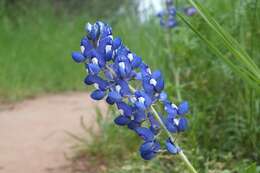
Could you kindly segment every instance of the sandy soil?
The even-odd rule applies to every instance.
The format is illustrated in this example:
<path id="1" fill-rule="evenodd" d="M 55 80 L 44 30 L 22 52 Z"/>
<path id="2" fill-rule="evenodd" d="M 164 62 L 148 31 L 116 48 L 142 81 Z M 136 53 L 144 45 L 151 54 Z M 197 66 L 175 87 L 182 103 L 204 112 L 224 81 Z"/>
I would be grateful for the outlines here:
<path id="1" fill-rule="evenodd" d="M 85 124 L 90 127 L 95 123 L 95 107 L 98 106 L 104 113 L 106 106 L 102 103 L 93 102 L 90 98 L 88 94 L 82 93 L 67 93 L 69 94 L 46 96 L 24 101 L 11 106 L 10 105 L 5 109 L 1 108 L 0 113 L 0 173 L 66 173 L 70 172 L 69 169 L 65 169 L 68 162 L 66 158 L 65 160 L 64 154 L 70 154 L 71 150 L 71 147 L 75 141 L 63 131 L 68 131 L 74 134 L 83 134 L 83 130 L 80 126 L 80 117 L 84 116 Z"/>

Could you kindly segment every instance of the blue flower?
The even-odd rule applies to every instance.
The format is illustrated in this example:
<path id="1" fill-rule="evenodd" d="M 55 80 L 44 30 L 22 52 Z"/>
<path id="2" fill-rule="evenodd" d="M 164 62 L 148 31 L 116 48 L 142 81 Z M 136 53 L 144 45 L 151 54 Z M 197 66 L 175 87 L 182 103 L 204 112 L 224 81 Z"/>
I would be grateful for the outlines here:
<path id="1" fill-rule="evenodd" d="M 178 131 L 178 127 L 175 123 L 173 118 L 171 118 L 167 117 L 165 121 L 164 119 L 164 123 L 169 132 L 173 133 L 177 133 Z"/>
<path id="2" fill-rule="evenodd" d="M 108 95 L 109 100 L 114 103 L 119 102 L 121 102 L 122 98 L 122 96 L 116 91 L 110 91 Z"/>
<path id="3" fill-rule="evenodd" d="M 149 129 L 145 127 L 138 127 L 140 128 L 136 128 L 135 130 L 138 135 L 145 141 L 153 141 L 155 137 L 153 132 Z"/>
<path id="4" fill-rule="evenodd" d="M 117 58 L 115 66 L 115 70 L 118 75 L 121 79 L 123 79 L 131 77 L 132 71 L 132 69 L 130 61 L 127 59 L 125 58 L 127 57 L 119 57 L 121 58 Z"/>
<path id="5" fill-rule="evenodd" d="M 90 55 L 89 62 L 90 63 L 86 64 L 88 70 L 90 74 L 96 75 L 97 74 L 105 67 L 106 62 L 103 56 L 96 51 L 92 50 Z"/>
<path id="6" fill-rule="evenodd" d="M 181 150 L 178 146 L 174 146 L 176 145 L 169 139 L 167 139 L 165 143 L 166 147 L 166 149 L 167 149 L 169 153 L 174 154 L 174 155 L 179 153 Z"/>
<path id="7" fill-rule="evenodd" d="M 188 7 L 184 9 L 185 14 L 188 16 L 192 16 L 196 14 L 197 13 L 197 9 L 194 7 Z"/>
<path id="8" fill-rule="evenodd" d="M 166 111 L 169 118 L 175 118 L 176 114 L 177 116 L 177 111 L 178 107 L 174 104 L 173 105 L 170 101 L 166 100 L 165 102 L 164 100 L 164 110 Z"/>
<path id="9" fill-rule="evenodd" d="M 81 53 L 85 56 L 83 57 L 90 58 L 92 52 L 90 51 L 94 50 L 94 48 L 90 41 L 89 42 L 88 38 L 84 37 L 81 41 L 80 47 L 81 51 Z"/>
<path id="10" fill-rule="evenodd" d="M 148 93 L 154 94 L 155 92 L 160 93 L 164 88 L 164 80 L 162 75 L 160 71 L 158 70 L 156 71 L 155 71 L 150 75 L 145 75 L 143 78 L 143 86 L 144 90 Z"/>
<path id="11" fill-rule="evenodd" d="M 134 113 L 133 112 L 134 120 L 135 122 L 140 123 L 144 122 L 146 119 L 146 115 L 145 111 L 136 109 Z"/>
<path id="12" fill-rule="evenodd" d="M 145 142 L 140 146 L 139 151 L 142 158 L 146 160 L 150 160 L 156 156 L 160 149 L 160 144 L 156 141 L 148 141 L 146 142 Z"/>
<path id="13" fill-rule="evenodd" d="M 187 101 L 183 101 L 178 107 L 178 111 L 177 111 L 179 115 L 183 115 L 187 113 L 189 110 L 189 105 Z"/>
<path id="14" fill-rule="evenodd" d="M 168 96 L 167 95 L 166 93 L 162 91 L 159 96 L 159 100 L 162 102 L 165 102 L 166 101 Z"/>
<path id="15" fill-rule="evenodd" d="M 148 94 L 147 94 L 143 91 L 136 91 L 135 94 L 135 101 L 136 99 L 135 103 L 134 103 L 137 108 L 141 110 L 145 110 L 151 106 L 152 102 L 152 101 Z"/>
<path id="16" fill-rule="evenodd" d="M 121 46 L 122 42 L 121 38 L 117 37 L 113 40 L 112 46 L 113 50 L 116 50 L 117 49 Z"/>
<path id="17" fill-rule="evenodd" d="M 129 124 L 131 120 L 130 117 L 123 115 L 119 115 L 121 116 L 116 117 L 114 121 L 115 123 L 116 124 L 122 126 Z"/>
<path id="18" fill-rule="evenodd" d="M 104 98 L 106 94 L 107 93 L 103 91 L 98 89 L 98 90 L 93 91 L 91 94 L 91 98 L 95 100 L 100 100 Z"/>
<path id="19" fill-rule="evenodd" d="M 160 24 L 161 26 L 169 29 L 173 28 L 177 26 L 176 15 L 176 10 L 173 4 L 173 1 L 171 0 L 167 0 L 166 3 L 166 10 L 159 13 L 156 15 L 158 16 L 160 20 Z"/>
<path id="20" fill-rule="evenodd" d="M 134 120 L 131 120 L 129 124 L 128 123 L 128 128 L 132 130 L 136 130 L 137 128 L 141 127 L 141 123 Z"/>
<path id="21" fill-rule="evenodd" d="M 158 13 L 157 16 L 160 20 L 160 25 L 165 28 L 170 29 L 175 28 L 178 24 L 176 17 L 177 11 L 174 5 L 173 0 L 166 0 L 166 9 Z M 188 7 L 183 10 L 186 15 L 188 16 L 192 16 L 196 14 L 197 12 L 196 8 L 192 7 Z"/>
<path id="22" fill-rule="evenodd" d="M 81 54 L 83 53 L 77 52 L 73 52 L 72 55 L 73 60 L 78 63 L 81 63 L 85 61 L 87 59 Z"/>
<path id="23" fill-rule="evenodd" d="M 182 117 L 178 120 L 178 131 L 181 132 L 185 131 L 188 127 L 188 122 L 186 118 Z"/>
<path id="24" fill-rule="evenodd" d="M 117 106 L 121 114 L 128 117 L 131 117 L 133 113 L 133 108 L 129 105 L 124 102 L 119 102 L 118 101 Z"/>
<path id="25" fill-rule="evenodd" d="M 89 22 L 86 26 L 86 29 L 85 27 L 87 34 L 88 32 L 88 38 L 91 40 L 96 41 L 98 39 L 99 31 L 100 31 L 99 28 L 98 24 L 96 23 L 93 25 L 92 26 Z"/>
<path id="26" fill-rule="evenodd" d="M 96 88 L 102 90 L 102 91 L 106 91 L 107 90 L 109 86 L 109 82 L 108 82 L 100 77 L 96 75 L 91 75 L 91 74 L 87 76 L 84 81 L 86 85 L 95 85 Z"/>
<path id="27" fill-rule="evenodd" d="M 106 37 L 104 38 L 100 40 L 99 40 L 97 44 L 98 44 L 97 51 L 104 57 L 106 61 L 110 61 L 111 60 L 113 55 L 113 51 L 112 47 L 113 41 L 111 37 Z"/>

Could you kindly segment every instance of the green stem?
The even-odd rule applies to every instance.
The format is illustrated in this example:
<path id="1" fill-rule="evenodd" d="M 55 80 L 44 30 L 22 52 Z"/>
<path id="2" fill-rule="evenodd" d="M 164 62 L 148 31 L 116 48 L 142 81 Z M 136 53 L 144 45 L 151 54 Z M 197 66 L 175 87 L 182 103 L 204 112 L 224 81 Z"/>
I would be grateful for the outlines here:
<path id="1" fill-rule="evenodd" d="M 175 77 L 176 91 L 177 96 L 177 100 L 180 101 L 182 100 L 181 91 L 180 92 L 181 88 L 179 75 L 180 73 L 180 71 L 178 67 L 175 73 L 174 72 Z"/>

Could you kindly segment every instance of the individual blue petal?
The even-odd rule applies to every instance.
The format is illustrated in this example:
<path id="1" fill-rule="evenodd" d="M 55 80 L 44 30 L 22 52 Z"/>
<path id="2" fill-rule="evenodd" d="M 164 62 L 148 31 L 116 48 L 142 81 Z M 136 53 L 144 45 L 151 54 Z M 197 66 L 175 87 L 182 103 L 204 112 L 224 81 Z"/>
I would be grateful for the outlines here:
<path id="1" fill-rule="evenodd" d="M 100 90 L 96 90 L 91 93 L 91 98 L 95 100 L 100 100 L 104 98 L 106 94 L 106 92 Z"/>
<path id="2" fill-rule="evenodd" d="M 140 102 L 135 102 L 135 105 L 138 109 L 145 110 L 146 108 L 145 104 Z"/>
<path id="3" fill-rule="evenodd" d="M 147 65 L 143 63 L 141 63 L 140 68 L 141 73 L 143 77 L 146 76 L 150 76 L 151 75 L 151 71 L 148 65 Z"/>
<path id="4" fill-rule="evenodd" d="M 119 84 L 121 88 L 120 93 L 122 96 L 127 96 L 131 95 L 131 91 L 129 87 L 129 85 L 126 81 L 122 80 L 119 80 L 117 83 Z"/>
<path id="5" fill-rule="evenodd" d="M 99 77 L 96 82 L 98 85 L 99 89 L 104 91 L 107 90 L 107 89 L 109 85 L 109 83 L 101 78 Z"/>
<path id="6" fill-rule="evenodd" d="M 139 110 L 135 112 L 134 115 L 134 121 L 141 123 L 145 121 L 146 120 L 146 116 L 145 111 Z"/>
<path id="7" fill-rule="evenodd" d="M 177 21 L 175 19 L 171 18 L 169 18 L 167 22 L 167 27 L 169 28 L 173 28 L 177 26 Z"/>
<path id="8" fill-rule="evenodd" d="M 170 16 L 175 16 L 176 14 L 176 9 L 172 6 L 170 7 L 168 7 L 168 12 Z"/>
<path id="9" fill-rule="evenodd" d="M 140 146 L 139 151 L 143 159 L 148 160 L 149 160 L 156 156 L 156 155 L 160 149 L 160 144 L 156 141 L 147 141 L 149 142 L 145 142 Z"/>
<path id="10" fill-rule="evenodd" d="M 131 62 L 132 68 L 138 68 L 142 62 L 142 59 L 139 57 L 135 55 L 134 56 L 134 57 L 132 61 Z"/>
<path id="11" fill-rule="evenodd" d="M 89 54 L 87 53 L 89 52 L 94 48 L 92 44 L 90 42 L 85 36 L 81 41 L 82 53 L 85 55 Z"/>
<path id="12" fill-rule="evenodd" d="M 165 110 L 169 116 L 171 116 L 173 119 L 175 117 L 177 113 L 177 109 L 174 107 L 173 107 L 171 103 L 166 103 L 165 106 Z"/>
<path id="13" fill-rule="evenodd" d="M 145 141 L 153 141 L 155 136 L 154 136 L 153 132 L 149 129 L 145 127 L 140 127 L 135 130 L 138 135 Z"/>
<path id="14" fill-rule="evenodd" d="M 146 76 L 144 76 L 143 81 L 143 86 L 144 90 L 148 93 L 153 94 L 154 88 L 154 86 L 150 84 L 150 77 Z"/>
<path id="15" fill-rule="evenodd" d="M 167 94 L 165 92 L 161 92 L 159 96 L 159 100 L 163 102 L 167 100 Z"/>
<path id="16" fill-rule="evenodd" d="M 107 37 L 112 35 L 112 29 L 109 25 L 105 24 L 104 24 L 100 31 L 100 35 L 101 33 L 100 37 L 102 38 Z"/>
<path id="17" fill-rule="evenodd" d="M 140 153 L 142 158 L 145 160 L 150 160 L 154 158 L 157 154 L 158 153 L 154 152 L 150 151 L 151 152 L 142 152 Z"/>
<path id="18" fill-rule="evenodd" d="M 86 77 L 84 81 L 85 84 L 87 85 L 91 85 L 95 83 L 95 81 L 96 75 L 90 75 L 86 76 Z"/>
<path id="19" fill-rule="evenodd" d="M 89 49 L 91 50 L 85 49 L 84 50 L 83 54 L 86 58 L 90 58 L 93 54 L 94 51 L 95 53 L 95 49 Z"/>
<path id="20" fill-rule="evenodd" d="M 121 42 L 121 38 L 117 37 L 113 40 L 112 47 L 114 50 L 118 48 L 120 45 L 121 47 L 122 40 Z"/>
<path id="21" fill-rule="evenodd" d="M 79 52 L 73 52 L 72 55 L 73 60 L 78 63 L 80 63 L 84 62 L 86 58 Z"/>
<path id="22" fill-rule="evenodd" d="M 152 99 L 143 91 L 137 91 L 136 90 L 135 95 L 137 99 L 135 103 L 135 106 L 139 109 L 143 110 L 149 107 L 152 103 Z"/>
<path id="23" fill-rule="evenodd" d="M 157 79 L 162 77 L 161 72 L 158 70 L 157 70 L 153 72 L 151 76 L 151 78 Z"/>
<path id="24" fill-rule="evenodd" d="M 121 116 L 116 117 L 114 121 L 115 123 L 116 124 L 122 126 L 129 124 L 129 122 L 132 120 L 128 117 L 123 115 L 119 115 Z"/>
<path id="25" fill-rule="evenodd" d="M 116 54 L 117 58 L 124 57 L 126 59 L 128 52 L 129 54 L 129 49 L 122 44 L 121 43 L 120 48 L 119 46 L 116 52 Z M 120 61 L 122 61 L 121 59 Z"/>
<path id="26" fill-rule="evenodd" d="M 118 109 L 124 110 L 123 111 L 123 115 L 127 116 L 131 116 L 132 114 L 132 107 L 127 104 L 123 102 L 118 102 L 117 105 Z"/>
<path id="27" fill-rule="evenodd" d="M 159 79 L 158 81 L 157 79 L 157 85 L 156 83 L 155 89 L 157 92 L 161 92 L 164 88 L 164 80 L 163 79 Z"/>
<path id="28" fill-rule="evenodd" d="M 175 146 L 171 140 L 169 139 L 168 139 L 165 144 L 166 144 L 166 149 L 167 149 L 169 153 L 174 154 L 174 155 L 179 153 L 181 150 L 179 147 Z"/>
<path id="29" fill-rule="evenodd" d="M 87 76 L 84 81 L 86 85 L 88 85 L 97 84 L 99 89 L 103 91 L 105 91 L 107 88 L 109 84 L 108 82 L 104 80 L 100 77 L 96 75 L 91 75 L 91 74 Z"/>
<path id="30" fill-rule="evenodd" d="M 187 7 L 189 8 L 185 8 L 184 11 L 187 16 L 192 16 L 196 14 L 197 12 L 196 8 L 194 7 Z"/>
<path id="31" fill-rule="evenodd" d="M 123 76 L 123 78 L 127 76 L 126 68 L 126 64 L 124 62 L 120 62 L 119 64 L 119 68 L 117 69 L 119 69 L 119 73 L 122 78 Z"/>
<path id="32" fill-rule="evenodd" d="M 133 120 L 128 124 L 128 127 L 129 129 L 134 130 L 140 127 L 142 125 L 140 123 Z"/>
<path id="33" fill-rule="evenodd" d="M 117 92 L 115 91 L 111 91 L 110 93 L 109 91 L 108 97 L 112 100 L 110 101 L 116 102 L 120 102 L 122 99 L 121 95 Z"/>
<path id="34" fill-rule="evenodd" d="M 98 62 L 98 64 L 100 67 L 104 67 L 106 64 L 106 62 L 104 56 L 103 56 L 99 53 L 97 51 L 93 51 L 92 58 L 91 60 L 93 60 L 93 58 L 97 58 Z"/>
<path id="35" fill-rule="evenodd" d="M 178 131 L 178 127 L 174 124 L 173 119 L 169 119 L 168 117 L 165 121 L 165 125 L 169 132 L 170 131 L 172 133 L 177 133 Z"/>
<path id="36" fill-rule="evenodd" d="M 179 115 L 183 115 L 187 113 L 189 110 L 189 105 L 187 101 L 183 101 L 178 107 L 178 113 Z"/>
<path id="37" fill-rule="evenodd" d="M 106 100 L 107 103 L 111 105 L 113 105 L 115 102 L 109 97 L 107 97 Z"/>
<path id="38" fill-rule="evenodd" d="M 99 35 L 99 26 L 96 24 L 92 25 L 88 23 L 86 26 L 86 30 L 88 34 L 88 36 L 87 34 L 88 38 L 94 41 L 96 41 Z"/>
<path id="39" fill-rule="evenodd" d="M 137 80 L 141 80 L 140 81 L 144 78 L 142 78 L 142 74 L 143 73 L 140 72 L 136 73 L 135 79 Z"/>
<path id="40" fill-rule="evenodd" d="M 107 37 L 103 38 L 103 39 L 99 41 L 99 44 L 97 50 L 99 53 L 99 54 L 103 56 L 106 61 L 110 61 L 112 57 L 113 53 L 112 48 L 112 39 L 110 37 Z"/>
<path id="41" fill-rule="evenodd" d="M 151 151 L 154 145 L 154 141 L 146 141 L 148 142 L 144 142 L 140 147 L 139 150 L 141 153 L 144 152 Z"/>
<path id="42" fill-rule="evenodd" d="M 188 127 L 188 122 L 186 118 L 182 117 L 179 119 L 178 127 L 178 131 L 181 132 L 185 131 Z"/>
<path id="43" fill-rule="evenodd" d="M 146 94 L 143 95 L 145 99 L 145 104 L 146 108 L 150 107 L 152 103 L 152 99 Z"/>
<path id="44" fill-rule="evenodd" d="M 87 64 L 89 72 L 91 73 L 89 74 L 95 75 L 99 73 L 101 69 L 100 69 L 99 65 L 90 63 L 91 64 Z"/>

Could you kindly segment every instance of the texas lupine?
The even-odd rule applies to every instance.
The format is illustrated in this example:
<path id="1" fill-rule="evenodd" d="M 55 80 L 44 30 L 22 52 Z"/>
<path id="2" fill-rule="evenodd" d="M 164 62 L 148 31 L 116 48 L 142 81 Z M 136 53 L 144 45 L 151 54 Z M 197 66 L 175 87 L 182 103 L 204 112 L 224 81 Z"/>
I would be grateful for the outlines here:
<path id="1" fill-rule="evenodd" d="M 158 154 L 164 151 L 168 151 L 170 155 L 177 155 L 178 153 L 192 171 L 196 172 L 178 145 L 172 135 L 186 130 L 188 125 L 186 115 L 189 109 L 188 103 L 185 101 L 178 105 L 178 106 L 170 101 L 164 89 L 164 79 L 162 73 L 158 70 L 152 72 L 148 65 L 143 62 L 141 58 L 127 48 L 119 37 L 113 38 L 111 26 L 99 21 L 94 24 L 87 24 L 86 29 L 87 35 L 83 37 L 80 43 L 80 47 L 81 51 L 72 53 L 72 57 L 75 62 L 84 64 L 87 72 L 87 75 L 84 81 L 86 85 L 94 85 L 96 89 L 91 94 L 91 98 L 95 100 L 100 100 L 104 99 L 110 105 L 114 105 L 118 110 L 118 115 L 114 120 L 115 124 L 121 126 L 125 126 L 142 138 L 143 142 L 139 149 L 140 154 L 143 159 L 148 160 L 152 159 Z M 165 130 L 169 137 L 163 142 L 158 140 L 159 132 Z M 160 113 L 155 110 L 155 105 L 162 105 L 164 111 Z"/>
<path id="2" fill-rule="evenodd" d="M 177 11 L 174 5 L 174 4 L 173 0 L 166 0 L 166 9 L 158 13 L 157 16 L 159 17 L 160 21 L 160 25 L 163 27 L 170 29 L 176 27 L 178 23 L 176 19 L 176 15 Z M 192 7 L 188 7 L 183 10 L 186 15 L 188 16 L 192 16 L 196 14 L 197 13 L 196 8 Z"/>

